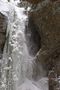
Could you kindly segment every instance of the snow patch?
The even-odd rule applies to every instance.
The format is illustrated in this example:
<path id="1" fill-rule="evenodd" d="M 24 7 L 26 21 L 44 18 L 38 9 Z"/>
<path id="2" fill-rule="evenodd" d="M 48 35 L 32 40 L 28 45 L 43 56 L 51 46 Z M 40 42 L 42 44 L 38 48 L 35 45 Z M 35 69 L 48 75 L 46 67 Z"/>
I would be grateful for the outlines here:
<path id="1" fill-rule="evenodd" d="M 9 11 L 9 4 L 4 2 L 3 1 L 5 0 L 1 1 L 0 2 L 0 12 L 5 15 L 7 16 L 7 15 Z"/>

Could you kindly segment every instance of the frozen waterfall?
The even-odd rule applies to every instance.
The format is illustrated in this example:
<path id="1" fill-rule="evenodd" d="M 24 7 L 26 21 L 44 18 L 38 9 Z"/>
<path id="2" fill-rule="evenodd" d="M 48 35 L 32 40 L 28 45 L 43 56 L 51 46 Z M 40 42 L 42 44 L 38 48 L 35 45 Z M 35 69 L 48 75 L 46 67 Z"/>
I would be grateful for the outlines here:
<path id="1" fill-rule="evenodd" d="M 6 15 L 7 14 L 9 22 L 8 23 L 8 27 L 7 31 L 9 31 L 9 37 L 8 50 L 9 48 L 7 55 L 6 52 L 6 44 L 5 47 L 3 56 L 5 65 L 4 64 L 5 68 L 4 66 L 5 73 L 4 71 L 5 77 L 4 75 L 5 79 L 3 81 L 5 80 L 5 86 L 1 87 L 4 88 L 0 90 L 48 90 L 48 84 L 47 80 L 48 82 L 47 78 L 43 78 L 37 81 L 34 81 L 32 76 L 33 74 L 33 69 L 35 57 L 30 55 L 27 47 L 25 33 L 25 25 L 28 24 L 28 11 L 25 10 L 25 8 L 21 7 L 22 8 L 18 7 L 17 2 L 18 4 L 19 0 L 10 0 L 10 2 L 6 2 L 8 1 L 6 0 L 7 1 L 3 3 L 8 5 L 7 6 L 5 5 L 6 8 L 5 9 L 3 7 L 4 12 L 3 10 L 3 13 L 1 8 L 1 12 Z M 11 64 L 9 65 L 6 67 L 7 64 Z M 8 74 L 10 75 L 6 75 L 6 73 Z M 2 2 L 2 1 L 0 2 L 1 4 Z M 1 6 L 2 8 L 2 3 Z M 9 62 L 7 61 L 10 60 Z M 5 70 L 10 70 L 8 71 Z M 8 54 L 8 58 L 7 56 Z M 7 79 L 7 83 L 6 81 Z M 12 85 L 11 83 L 12 81 Z M 5 10 L 6 9 L 6 12 Z M 10 88 L 11 87 L 13 88 Z"/>

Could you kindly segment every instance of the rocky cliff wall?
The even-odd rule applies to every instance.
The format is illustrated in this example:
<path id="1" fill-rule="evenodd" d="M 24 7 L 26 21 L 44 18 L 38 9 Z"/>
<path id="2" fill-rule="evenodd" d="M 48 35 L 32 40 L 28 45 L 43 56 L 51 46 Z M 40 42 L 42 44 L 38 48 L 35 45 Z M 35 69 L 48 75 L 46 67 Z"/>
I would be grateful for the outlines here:
<path id="1" fill-rule="evenodd" d="M 48 72 L 54 68 L 55 68 L 56 73 L 59 75 L 60 75 L 60 69 L 59 71 L 60 65 L 57 63 L 60 63 L 60 1 L 56 1 L 54 2 L 50 2 L 45 5 L 41 6 L 43 7 L 41 8 L 40 9 L 35 11 L 35 10 L 29 12 L 29 18 L 33 20 L 34 24 L 40 29 L 37 30 L 40 35 L 41 39 L 41 47 L 37 54 L 37 57 L 40 63 L 43 65 L 44 69 L 48 70 L 46 71 Z"/>
<path id="2" fill-rule="evenodd" d="M 59 80 L 55 78 L 58 78 L 60 75 L 60 1 L 58 0 L 53 0 L 49 1 L 49 2 L 45 4 L 45 2 L 43 5 L 43 2 L 37 10 L 37 6 L 35 11 L 35 9 L 34 9 L 29 12 L 29 23 L 31 23 L 32 26 L 32 22 L 30 22 L 30 21 L 33 21 L 36 27 L 38 27 L 38 28 L 37 30 L 41 38 L 41 41 L 39 41 L 40 45 L 41 45 L 39 50 L 37 51 L 35 63 L 36 63 L 34 68 L 34 72 L 35 72 L 33 76 L 35 79 L 39 79 L 40 76 L 48 76 L 49 80 L 49 90 L 57 90 L 59 88 L 60 90 L 60 87 Z M 34 28 L 33 31 L 34 33 Z"/>

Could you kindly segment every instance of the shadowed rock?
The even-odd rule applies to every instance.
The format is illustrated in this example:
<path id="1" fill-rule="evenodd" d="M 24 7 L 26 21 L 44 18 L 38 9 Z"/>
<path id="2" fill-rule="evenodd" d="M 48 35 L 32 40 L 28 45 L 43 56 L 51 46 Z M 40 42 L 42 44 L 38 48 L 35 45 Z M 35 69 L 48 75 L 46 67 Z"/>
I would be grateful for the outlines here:
<path id="1" fill-rule="evenodd" d="M 35 24 L 31 18 L 31 16 L 29 19 L 28 26 L 26 26 L 25 34 L 26 38 L 26 40 L 28 48 L 30 55 L 31 55 L 35 56 L 39 50 L 41 46 L 41 38 L 37 30 L 40 29 L 36 26 L 38 25 L 35 25 Z"/>
<path id="2" fill-rule="evenodd" d="M 6 35 L 7 27 L 7 17 L 5 16 L 1 13 L 0 14 L 0 54 L 4 53 L 3 52 L 4 47 L 6 39 Z"/>

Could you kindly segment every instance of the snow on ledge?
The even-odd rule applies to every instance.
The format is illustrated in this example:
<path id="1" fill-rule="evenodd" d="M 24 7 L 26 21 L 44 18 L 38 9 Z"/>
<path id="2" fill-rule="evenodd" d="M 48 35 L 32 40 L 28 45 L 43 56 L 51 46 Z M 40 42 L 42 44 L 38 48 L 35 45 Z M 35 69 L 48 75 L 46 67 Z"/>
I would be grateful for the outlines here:
<path id="1" fill-rule="evenodd" d="M 8 16 L 9 9 L 9 5 L 8 2 L 0 1 L 0 12 L 6 16 Z"/>

